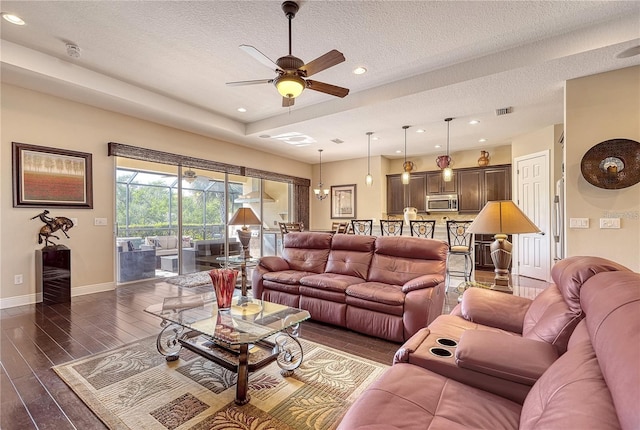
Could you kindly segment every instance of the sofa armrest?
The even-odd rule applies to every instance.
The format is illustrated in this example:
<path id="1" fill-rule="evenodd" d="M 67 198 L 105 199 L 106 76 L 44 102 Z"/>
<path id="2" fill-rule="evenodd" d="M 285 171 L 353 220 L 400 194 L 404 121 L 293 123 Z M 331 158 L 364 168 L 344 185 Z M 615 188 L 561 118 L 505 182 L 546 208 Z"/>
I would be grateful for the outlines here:
<path id="1" fill-rule="evenodd" d="M 470 321 L 484 325 L 512 332 L 521 334 L 523 329 L 524 317 L 532 301 L 526 298 L 510 295 L 500 292 L 477 288 L 470 288 L 464 292 L 461 304 L 461 311 L 462 317 Z"/>
<path id="2" fill-rule="evenodd" d="M 393 359 L 393 364 L 402 362 L 409 363 L 409 355 L 417 350 L 424 341 L 430 334 L 430 330 L 427 328 L 423 328 L 406 341 L 396 352 Z"/>
<path id="3" fill-rule="evenodd" d="M 265 256 L 260 259 L 260 266 L 265 268 L 272 272 L 276 272 L 280 271 L 289 270 L 290 267 L 286 260 L 280 257 L 276 256 Z"/>
<path id="4" fill-rule="evenodd" d="M 554 346 L 548 343 L 495 332 L 480 330 L 467 330 L 462 334 L 455 353 L 456 363 L 459 367 L 522 384 L 532 386 L 547 369 L 559 356 Z"/>
<path id="5" fill-rule="evenodd" d="M 406 294 L 407 293 L 419 289 L 436 287 L 439 284 L 444 281 L 444 276 L 440 274 L 428 274 L 426 275 L 422 275 L 407 282 L 402 286 L 402 292 Z"/>

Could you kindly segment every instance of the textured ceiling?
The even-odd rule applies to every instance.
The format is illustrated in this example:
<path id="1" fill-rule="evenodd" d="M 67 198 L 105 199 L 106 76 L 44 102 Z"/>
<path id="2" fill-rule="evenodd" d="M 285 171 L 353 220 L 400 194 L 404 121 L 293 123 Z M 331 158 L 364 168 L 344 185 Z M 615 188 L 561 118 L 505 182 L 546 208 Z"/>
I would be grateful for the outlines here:
<path id="1" fill-rule="evenodd" d="M 409 124 L 408 155 L 440 153 L 433 145 L 446 143 L 445 117 L 455 117 L 451 125 L 451 150 L 491 147 L 509 143 L 515 137 L 563 121 L 563 88 L 565 80 L 640 64 L 640 56 L 617 58 L 625 50 L 640 45 L 640 2 L 590 1 L 303 1 L 293 24 L 293 54 L 307 62 L 334 48 L 344 53 L 347 61 L 315 75 L 313 79 L 349 88 L 350 94 L 344 100 L 306 89 L 291 109 L 281 108 L 281 98 L 271 84 L 229 88 L 224 82 L 272 78 L 274 73 L 241 50 L 239 44 L 253 45 L 274 61 L 287 53 L 287 22 L 278 1 L 2 1 L 0 8 L 23 18 L 28 24 L 20 27 L 2 21 L 2 80 L 11 83 L 260 149 L 315 164 L 319 147 L 324 149 L 323 161 L 356 158 L 366 155 L 366 131 L 374 131 L 379 140 L 372 143 L 372 155 L 398 156 L 395 151 L 404 148 L 402 125 Z M 299 133 L 315 141 L 307 146 L 296 147 L 271 137 L 288 133 Z M 66 55 L 65 43 L 75 43 L 82 49 L 79 59 Z M 496 117 L 495 108 L 513 106 L 513 114 Z M 353 75 L 352 70 L 359 65 L 369 69 L 365 75 Z M 479 125 L 468 126 L 469 119 L 480 119 Z M 246 107 L 247 113 L 238 113 L 237 107 Z M 422 127 L 426 133 L 413 133 Z"/>

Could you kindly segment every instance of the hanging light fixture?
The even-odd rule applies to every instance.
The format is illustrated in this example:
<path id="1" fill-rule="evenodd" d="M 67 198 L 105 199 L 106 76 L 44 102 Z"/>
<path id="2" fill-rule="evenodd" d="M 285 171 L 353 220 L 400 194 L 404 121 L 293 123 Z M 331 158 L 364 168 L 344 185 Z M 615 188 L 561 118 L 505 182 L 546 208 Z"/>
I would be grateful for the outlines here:
<path id="1" fill-rule="evenodd" d="M 366 134 L 368 137 L 368 159 L 367 157 L 368 165 L 367 174 L 365 178 L 365 182 L 366 186 L 372 186 L 373 182 L 373 178 L 370 172 L 370 152 L 371 136 L 374 132 L 367 132 Z"/>
<path id="2" fill-rule="evenodd" d="M 328 197 L 329 193 L 329 189 L 323 189 L 322 174 L 322 160 L 321 155 L 323 151 L 323 149 L 318 149 L 320 161 L 319 170 L 319 179 L 318 188 L 314 189 L 314 193 L 317 199 L 322 200 L 323 200 Z"/>
<path id="3" fill-rule="evenodd" d="M 404 171 L 401 176 L 402 184 L 409 184 L 410 178 L 410 173 L 413 169 L 414 165 L 412 161 L 407 161 L 406 156 L 407 158 L 407 130 L 410 126 L 406 125 L 402 127 L 404 130 L 404 160 L 403 167 Z"/>
<path id="4" fill-rule="evenodd" d="M 443 181 L 450 182 L 453 178 L 453 171 L 450 165 L 451 161 L 451 157 L 449 155 L 449 147 L 450 135 L 449 131 L 450 127 L 450 123 L 453 118 L 446 118 L 445 120 L 447 123 L 447 151 L 446 158 L 447 156 L 446 166 L 442 169 L 443 175 Z"/>

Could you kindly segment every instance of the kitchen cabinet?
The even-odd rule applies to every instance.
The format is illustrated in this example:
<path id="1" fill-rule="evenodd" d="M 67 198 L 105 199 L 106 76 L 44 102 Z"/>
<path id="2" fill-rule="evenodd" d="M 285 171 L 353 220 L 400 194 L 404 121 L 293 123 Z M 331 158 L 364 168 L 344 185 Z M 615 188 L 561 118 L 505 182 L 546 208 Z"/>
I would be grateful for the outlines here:
<path id="1" fill-rule="evenodd" d="M 441 171 L 437 171 L 433 172 L 426 172 L 426 195 L 449 195 L 456 194 L 457 188 L 457 181 L 456 177 L 457 175 L 456 171 L 454 171 L 452 180 L 447 182 L 443 181 L 443 176 Z"/>
<path id="2" fill-rule="evenodd" d="M 480 211 L 488 201 L 499 200 L 507 200 L 511 199 L 511 165 L 499 165 L 485 168 L 458 169 L 457 173 L 458 183 L 458 205 L 460 213 L 476 213 Z"/>
<path id="3" fill-rule="evenodd" d="M 410 174 L 410 181 L 408 185 L 402 184 L 401 175 L 387 175 L 387 214 L 402 214 L 405 207 L 409 206 L 417 208 L 419 212 L 424 212 L 426 208 L 426 174 L 422 172 Z"/>

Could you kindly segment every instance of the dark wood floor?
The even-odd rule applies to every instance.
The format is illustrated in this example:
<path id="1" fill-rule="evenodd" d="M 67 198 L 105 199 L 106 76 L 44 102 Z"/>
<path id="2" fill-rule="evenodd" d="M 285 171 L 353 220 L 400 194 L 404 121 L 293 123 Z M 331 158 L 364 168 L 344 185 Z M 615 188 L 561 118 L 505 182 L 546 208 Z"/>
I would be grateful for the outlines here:
<path id="1" fill-rule="evenodd" d="M 105 427 L 52 370 L 52 366 L 114 348 L 159 333 L 159 319 L 143 312 L 146 307 L 166 297 L 179 294 L 180 289 L 162 281 L 148 281 L 117 288 L 113 291 L 74 297 L 69 304 L 46 305 L 38 304 L 0 310 L 0 429 L 8 430 L 19 429 L 104 429 Z M 399 344 L 358 334 L 347 330 L 307 320 L 302 326 L 300 337 L 390 365 Z M 445 313 L 457 303 L 457 294 L 449 292 L 445 309 Z M 493 274 L 480 272 L 475 275 L 478 280 L 492 279 Z M 544 288 L 545 283 L 533 282 L 533 287 Z M 198 289 L 188 289 L 196 293 Z"/>

